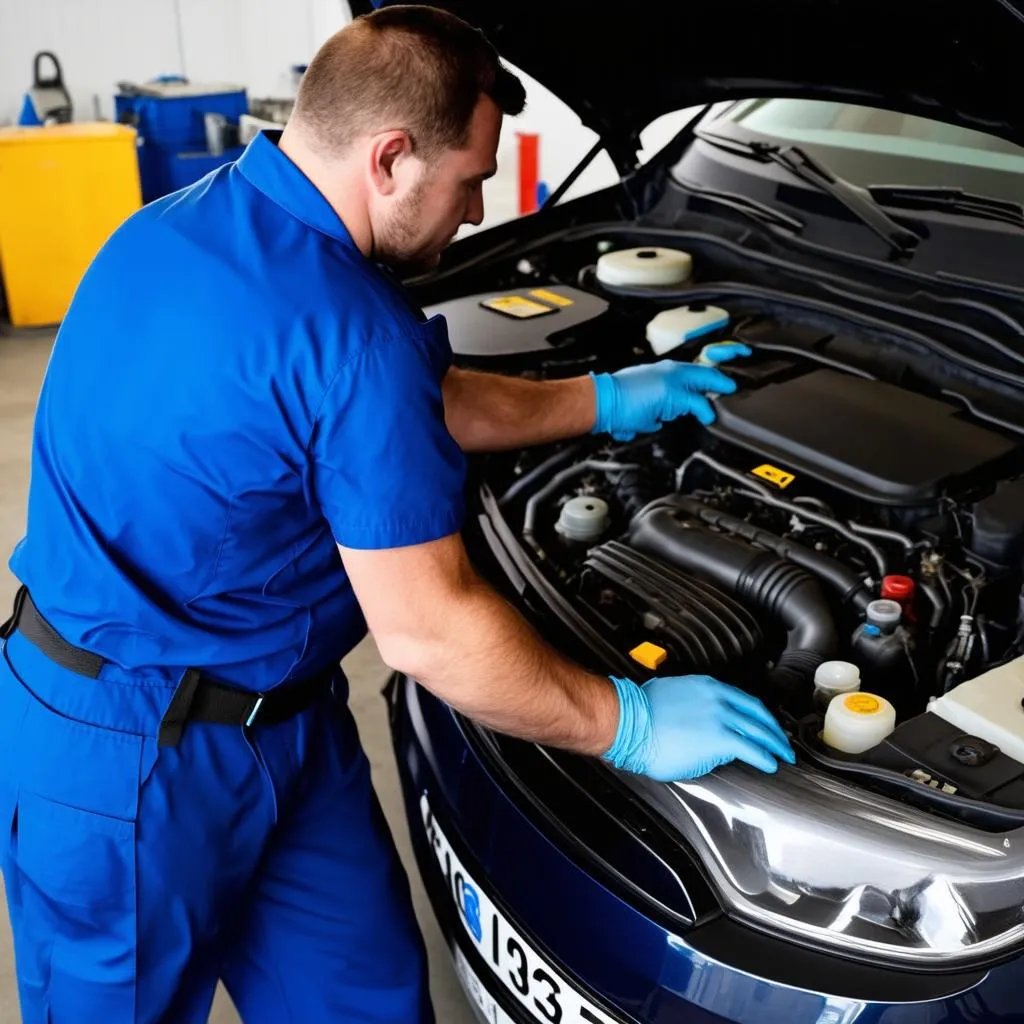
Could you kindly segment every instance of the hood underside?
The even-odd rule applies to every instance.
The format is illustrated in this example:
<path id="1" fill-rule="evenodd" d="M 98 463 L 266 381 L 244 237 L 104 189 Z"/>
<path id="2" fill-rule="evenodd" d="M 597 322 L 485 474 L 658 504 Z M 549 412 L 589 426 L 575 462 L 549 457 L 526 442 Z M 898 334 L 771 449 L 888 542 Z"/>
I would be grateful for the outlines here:
<path id="1" fill-rule="evenodd" d="M 929 0 L 760 0 L 674 0 L 625 6 L 572 2 L 518 0 L 514 5 L 486 0 L 454 0 L 431 5 L 451 11 L 483 29 L 505 59 L 546 85 L 608 142 L 621 147 L 660 114 L 690 106 L 726 100 L 759 97 L 813 98 L 890 109 L 981 130 L 1024 146 L 1024 116 L 1019 100 L 1019 52 L 1024 39 L 1024 0 L 961 0 L 942 4 Z M 371 6 L 366 2 L 351 4 L 355 14 Z M 391 6 L 390 0 L 378 0 L 373 6 Z"/>

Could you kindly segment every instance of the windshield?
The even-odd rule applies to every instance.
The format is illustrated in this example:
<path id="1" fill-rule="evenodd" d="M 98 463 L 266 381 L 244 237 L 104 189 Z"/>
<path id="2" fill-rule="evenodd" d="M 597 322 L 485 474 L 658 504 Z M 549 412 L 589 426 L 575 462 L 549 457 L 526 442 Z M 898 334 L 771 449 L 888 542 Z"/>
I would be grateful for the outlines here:
<path id="1" fill-rule="evenodd" d="M 721 117 L 761 136 L 797 144 L 826 163 L 835 172 L 856 185 L 905 185 L 955 187 L 980 195 L 1024 203 L 1024 149 L 984 133 L 920 117 L 849 104 L 813 100 L 769 99 L 738 102 Z"/>

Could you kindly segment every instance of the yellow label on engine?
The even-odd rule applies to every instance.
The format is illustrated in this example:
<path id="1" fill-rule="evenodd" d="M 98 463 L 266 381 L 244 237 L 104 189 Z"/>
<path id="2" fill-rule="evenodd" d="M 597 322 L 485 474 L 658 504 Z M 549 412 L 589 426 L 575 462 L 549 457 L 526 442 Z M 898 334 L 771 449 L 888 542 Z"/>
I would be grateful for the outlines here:
<path id="1" fill-rule="evenodd" d="M 504 315 L 519 318 L 529 318 L 558 312 L 557 308 L 534 301 L 524 296 L 516 295 L 508 295 L 491 298 L 480 302 L 482 306 Z"/>
<path id="2" fill-rule="evenodd" d="M 762 464 L 751 471 L 753 475 L 765 480 L 781 489 L 788 487 L 795 479 L 795 475 L 768 464 Z"/>
<path id="3" fill-rule="evenodd" d="M 530 291 L 530 295 L 547 303 L 561 307 L 571 306 L 575 300 L 546 289 L 535 289 Z"/>
<path id="4" fill-rule="evenodd" d="M 874 696 L 867 694 L 853 694 L 846 697 L 844 704 L 847 709 L 857 714 L 873 714 L 879 711 L 881 707 L 880 701 Z"/>

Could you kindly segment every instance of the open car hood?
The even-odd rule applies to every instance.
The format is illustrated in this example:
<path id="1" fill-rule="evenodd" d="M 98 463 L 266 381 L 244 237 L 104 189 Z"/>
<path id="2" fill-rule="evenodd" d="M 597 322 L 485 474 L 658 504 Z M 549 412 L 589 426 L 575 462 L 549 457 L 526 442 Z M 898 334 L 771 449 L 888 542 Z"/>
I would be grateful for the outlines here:
<path id="1" fill-rule="evenodd" d="M 723 100 L 781 96 L 832 100 L 899 111 L 980 130 L 1024 146 L 1024 110 L 1020 100 L 1020 53 L 1024 39 L 1024 0 L 884 0 L 658 0 L 629 5 L 557 0 L 453 0 L 431 4 L 453 12 L 483 29 L 505 59 L 543 83 L 571 107 L 610 146 L 621 152 L 651 120 L 669 111 Z M 391 4 L 391 0 L 352 2 L 353 13 Z"/>

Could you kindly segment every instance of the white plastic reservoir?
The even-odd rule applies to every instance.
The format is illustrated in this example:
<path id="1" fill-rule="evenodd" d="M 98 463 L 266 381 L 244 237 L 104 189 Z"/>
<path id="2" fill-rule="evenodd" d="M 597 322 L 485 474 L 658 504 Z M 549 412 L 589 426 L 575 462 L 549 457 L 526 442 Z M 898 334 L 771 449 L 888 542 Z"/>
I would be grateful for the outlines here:
<path id="1" fill-rule="evenodd" d="M 1008 756 L 1024 764 L 1024 658 L 1019 658 L 959 685 L 949 692 L 931 702 L 927 710 L 969 734 L 985 740 L 999 747 Z"/>
<path id="2" fill-rule="evenodd" d="M 655 355 L 662 355 L 689 341 L 728 326 L 729 318 L 727 311 L 718 307 L 701 304 L 694 304 L 665 310 L 659 313 L 646 325 L 646 337 Z"/>
<path id="3" fill-rule="evenodd" d="M 882 697 L 874 694 L 856 692 L 836 695 L 829 704 L 825 718 L 822 740 L 828 746 L 848 754 L 859 754 L 880 743 L 894 730 L 896 722 L 895 710 L 892 704 Z"/>
<path id="4" fill-rule="evenodd" d="M 691 278 L 693 263 L 691 255 L 684 251 L 661 247 L 644 247 L 632 249 L 614 251 L 602 255 L 598 260 L 596 270 L 598 282 L 614 287 L 668 287 L 685 283 Z"/>

